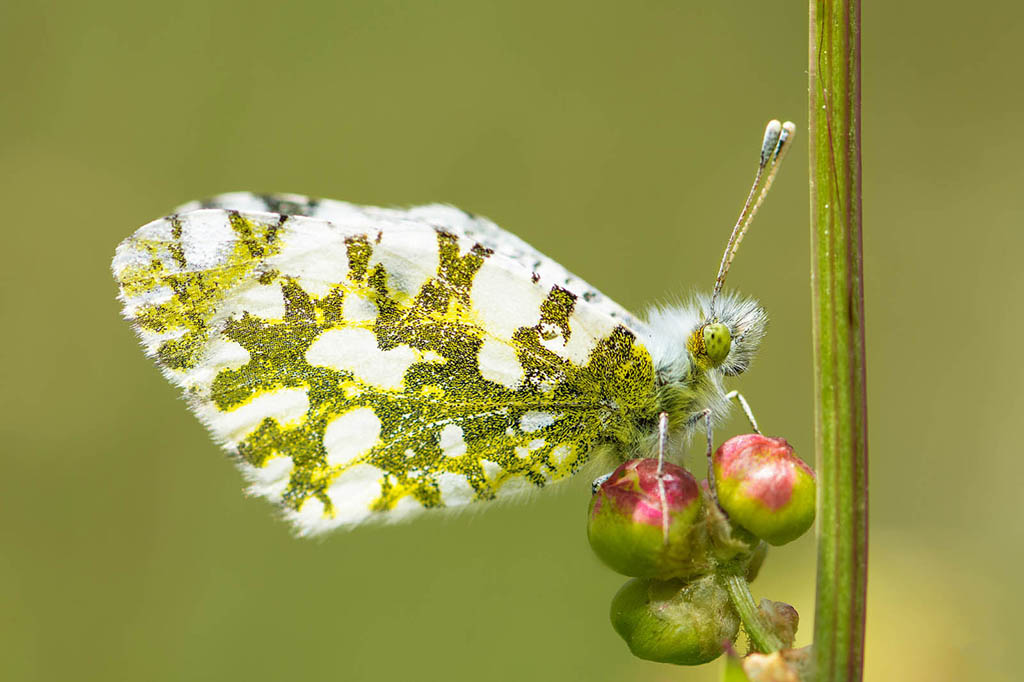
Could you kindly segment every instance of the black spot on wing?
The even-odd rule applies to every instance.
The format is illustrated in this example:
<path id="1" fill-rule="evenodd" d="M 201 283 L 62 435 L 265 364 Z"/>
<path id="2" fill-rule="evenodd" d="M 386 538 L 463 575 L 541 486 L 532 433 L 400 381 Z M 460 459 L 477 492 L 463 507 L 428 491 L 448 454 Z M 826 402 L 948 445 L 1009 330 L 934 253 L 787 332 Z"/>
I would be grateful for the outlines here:
<path id="1" fill-rule="evenodd" d="M 186 267 L 186 259 L 184 253 L 183 246 L 181 242 L 183 230 L 183 225 L 178 215 L 174 215 L 169 218 L 172 229 L 172 241 L 169 247 L 171 255 L 178 267 L 182 269 Z"/>
<path id="2" fill-rule="evenodd" d="M 563 339 L 567 342 L 571 335 L 572 331 L 569 323 L 569 319 L 575 308 L 577 296 L 568 290 L 558 286 L 553 286 L 546 299 L 541 306 L 541 318 L 537 329 L 545 337 L 552 328 L 558 328 Z"/>
<path id="3" fill-rule="evenodd" d="M 262 194 L 257 196 L 266 206 L 268 211 L 282 215 L 288 215 L 311 216 L 318 204 L 320 200 L 301 197 L 288 197 L 270 194 Z"/>

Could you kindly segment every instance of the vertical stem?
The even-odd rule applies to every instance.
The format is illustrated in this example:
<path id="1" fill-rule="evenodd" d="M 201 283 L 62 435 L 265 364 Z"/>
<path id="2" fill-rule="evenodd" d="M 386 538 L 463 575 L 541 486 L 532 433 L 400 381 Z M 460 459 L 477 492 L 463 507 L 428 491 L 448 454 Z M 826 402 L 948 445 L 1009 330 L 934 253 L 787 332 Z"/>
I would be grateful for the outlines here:
<path id="1" fill-rule="evenodd" d="M 861 680 L 863 664 L 867 563 L 867 450 L 861 201 L 860 0 L 810 0 L 809 107 L 811 182 L 812 290 L 813 297 L 817 467 L 819 476 L 817 588 L 814 643 L 818 682 Z"/>

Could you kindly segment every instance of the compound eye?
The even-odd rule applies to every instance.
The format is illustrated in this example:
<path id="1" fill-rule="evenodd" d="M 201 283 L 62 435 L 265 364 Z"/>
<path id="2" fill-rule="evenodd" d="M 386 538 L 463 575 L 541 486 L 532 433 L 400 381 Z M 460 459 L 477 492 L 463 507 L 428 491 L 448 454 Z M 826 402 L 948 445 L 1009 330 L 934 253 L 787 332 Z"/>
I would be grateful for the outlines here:
<path id="1" fill-rule="evenodd" d="M 721 323 L 710 323 L 705 326 L 703 330 L 703 337 L 705 349 L 708 359 L 713 366 L 717 366 L 724 362 L 730 351 L 731 347 L 731 335 L 727 326 Z"/>

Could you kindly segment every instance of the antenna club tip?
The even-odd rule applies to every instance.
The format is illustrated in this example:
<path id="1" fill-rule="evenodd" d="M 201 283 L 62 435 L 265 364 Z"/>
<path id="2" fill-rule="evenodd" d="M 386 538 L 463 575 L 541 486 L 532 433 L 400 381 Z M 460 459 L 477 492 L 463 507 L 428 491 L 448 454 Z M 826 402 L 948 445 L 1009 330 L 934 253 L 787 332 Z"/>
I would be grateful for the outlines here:
<path id="1" fill-rule="evenodd" d="M 765 168 L 771 159 L 771 157 L 778 145 L 779 140 L 782 133 L 781 123 L 777 120 L 773 120 L 768 123 L 765 130 L 760 153 L 760 165 L 761 169 Z"/>
<path id="2" fill-rule="evenodd" d="M 763 148 L 770 147 L 774 147 L 776 141 L 777 141 L 783 130 L 783 125 L 778 119 L 772 119 L 766 126 L 764 133 L 764 141 L 762 145 Z"/>
<path id="3" fill-rule="evenodd" d="M 780 164 L 790 145 L 791 138 L 795 133 L 796 127 L 791 121 L 781 122 L 776 118 L 767 123 L 761 149 L 759 166 L 749 194 L 727 244 L 719 269 L 711 299 L 711 313 L 713 318 L 716 299 L 722 287 L 738 247 L 753 217 L 763 201 L 768 190 L 771 186 Z"/>
<path id="4" fill-rule="evenodd" d="M 784 134 L 788 137 L 792 137 L 796 131 L 796 125 L 791 121 L 782 122 L 777 119 L 773 119 L 766 124 L 765 133 L 765 140 L 775 139 Z"/>

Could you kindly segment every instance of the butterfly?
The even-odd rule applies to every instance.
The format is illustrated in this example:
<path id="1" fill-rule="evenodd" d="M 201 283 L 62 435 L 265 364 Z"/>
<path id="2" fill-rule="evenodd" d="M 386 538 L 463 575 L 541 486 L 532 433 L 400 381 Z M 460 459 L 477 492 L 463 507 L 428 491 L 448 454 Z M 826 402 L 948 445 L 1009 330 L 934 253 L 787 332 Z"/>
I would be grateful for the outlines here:
<path id="1" fill-rule="evenodd" d="M 641 320 L 554 261 L 486 219 L 440 203 L 406 209 L 379 208 L 291 195 L 226 194 L 186 205 L 142 227 L 118 246 L 112 265 L 125 315 L 166 377 L 182 390 L 190 408 L 234 459 L 253 493 L 277 504 L 300 535 L 370 522 L 405 519 L 419 512 L 517 496 L 564 480 L 590 461 L 648 456 L 669 438 L 686 438 L 702 419 L 709 429 L 732 405 L 722 380 L 746 370 L 761 340 L 767 316 L 754 300 L 721 291 L 726 272 L 794 134 L 793 124 L 772 121 L 766 130 L 757 176 L 723 258 L 713 293 L 686 305 L 653 309 Z"/>

